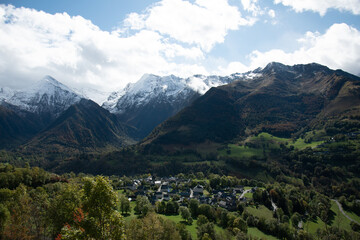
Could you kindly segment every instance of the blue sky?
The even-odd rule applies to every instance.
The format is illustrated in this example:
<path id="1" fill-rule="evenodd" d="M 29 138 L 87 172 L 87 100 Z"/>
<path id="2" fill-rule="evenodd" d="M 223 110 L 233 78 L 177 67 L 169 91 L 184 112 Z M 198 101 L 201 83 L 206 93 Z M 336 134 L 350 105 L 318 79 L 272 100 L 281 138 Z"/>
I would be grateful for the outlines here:
<path id="1" fill-rule="evenodd" d="M 164 75 L 172 74 L 184 77 L 196 74 L 213 74 L 226 75 L 236 72 L 243 72 L 265 66 L 268 62 L 277 61 L 291 65 L 301 63 L 317 62 L 336 69 L 340 68 L 355 74 L 360 75 L 360 0 L 270 0 L 167 0 L 155 1 L 145 0 L 115 1 L 105 0 L 101 1 L 69 0 L 56 1 L 40 0 L 0 1 L 0 86 L 13 87 L 24 87 L 46 75 L 50 75 L 70 86 L 78 88 L 88 87 L 106 91 L 113 91 L 123 87 L 129 82 L 135 82 L 145 73 Z"/>

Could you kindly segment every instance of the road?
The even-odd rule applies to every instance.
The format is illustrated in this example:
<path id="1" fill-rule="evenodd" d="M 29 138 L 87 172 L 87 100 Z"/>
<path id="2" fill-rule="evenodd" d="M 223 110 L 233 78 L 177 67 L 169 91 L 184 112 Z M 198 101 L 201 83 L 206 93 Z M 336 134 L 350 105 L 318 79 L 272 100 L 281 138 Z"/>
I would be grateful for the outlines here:
<path id="1" fill-rule="evenodd" d="M 355 222 L 355 223 L 359 224 L 359 223 L 347 215 L 344 211 L 340 203 L 336 200 L 332 199 L 332 201 L 334 201 L 338 206 L 342 214 L 351 221 Z"/>
<path id="2" fill-rule="evenodd" d="M 245 190 L 240 196 L 240 199 L 244 197 L 245 194 L 251 191 L 251 189 L 247 189 L 249 190 Z"/>

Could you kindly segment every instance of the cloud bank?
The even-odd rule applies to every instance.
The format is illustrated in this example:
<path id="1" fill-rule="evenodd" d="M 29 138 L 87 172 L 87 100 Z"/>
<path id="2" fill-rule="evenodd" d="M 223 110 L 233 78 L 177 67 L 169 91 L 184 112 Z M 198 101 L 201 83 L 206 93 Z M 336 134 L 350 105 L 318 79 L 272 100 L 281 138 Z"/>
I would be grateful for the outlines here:
<path id="1" fill-rule="evenodd" d="M 274 0 L 275 5 L 276 4 L 282 4 L 289 7 L 293 8 L 296 12 L 301 12 L 310 10 L 311 11 L 317 12 L 322 16 L 324 16 L 328 10 L 329 9 L 336 9 L 342 11 L 348 11 L 353 13 L 354 14 L 359 15 L 360 13 L 360 0 Z"/>
<path id="2" fill-rule="evenodd" d="M 193 3 L 181 0 L 163 0 L 151 6 L 142 14 L 132 13 L 124 20 L 124 24 L 112 32 L 103 31 L 89 21 L 80 16 L 70 16 L 66 13 L 49 14 L 44 12 L 26 8 L 16 8 L 10 5 L 0 5 L 0 86 L 7 85 L 11 87 L 23 87 L 48 74 L 71 86 L 79 88 L 87 86 L 108 91 L 123 87 L 129 82 L 137 81 L 144 73 L 150 73 L 162 75 L 173 74 L 180 76 L 186 76 L 196 74 L 207 74 L 208 72 L 199 62 L 204 59 L 204 55 L 213 48 L 215 44 L 222 43 L 229 30 L 237 30 L 240 26 L 254 24 L 250 20 L 244 19 L 236 7 L 230 6 L 226 0 L 198 0 Z"/>
<path id="3" fill-rule="evenodd" d="M 360 58 L 360 32 L 359 30 L 344 23 L 339 24 L 333 24 L 323 35 L 318 32 L 307 32 L 303 37 L 297 40 L 301 44 L 300 48 L 292 52 L 286 52 L 280 49 L 273 49 L 265 52 L 261 52 L 256 50 L 249 54 L 248 56 L 250 63 L 248 67 L 239 62 L 232 62 L 225 68 L 220 68 L 220 72 L 226 73 L 228 74 L 236 69 L 236 67 L 243 70 L 250 70 L 259 67 L 263 67 L 268 63 L 274 61 L 290 65 L 309 63 L 314 62 L 322 64 L 334 69 L 342 69 L 354 74 L 360 74 L 359 66 Z"/>
<path id="4" fill-rule="evenodd" d="M 258 0 L 241 0 L 244 17 L 238 7 L 229 5 L 227 0 L 196 0 L 192 2 L 183 0 L 163 0 L 150 6 L 143 13 L 130 13 L 118 28 L 110 32 L 102 30 L 90 21 L 80 16 L 70 16 L 66 13 L 51 14 L 27 8 L 16 8 L 10 5 L 0 5 L 0 86 L 18 88 L 25 87 L 47 75 L 51 75 L 65 84 L 75 88 L 88 87 L 105 91 L 113 91 L 123 87 L 128 83 L 137 81 L 145 72 L 160 75 L 174 75 L 185 77 L 196 74 L 215 74 L 226 75 L 236 72 L 243 72 L 263 66 L 272 61 L 277 61 L 289 64 L 316 62 L 335 68 L 341 68 L 352 73 L 359 74 L 358 65 L 360 58 L 360 35 L 359 30 L 344 23 L 331 25 L 324 33 L 314 32 L 307 32 L 299 41 L 300 48 L 292 52 L 286 52 L 281 49 L 271 49 L 267 51 L 249 50 L 248 62 L 231 62 L 213 57 L 211 52 L 217 44 L 222 44 L 231 30 L 235 31 L 245 26 L 249 27 L 258 22 L 260 17 L 276 18 L 277 14 L 272 9 L 260 7 Z M 275 0 L 276 3 L 288 4 L 299 9 L 305 9 L 306 5 L 298 6 L 295 1 Z M 337 6 L 338 1 L 333 0 L 331 5 L 323 5 L 325 10 L 317 10 L 321 13 L 330 7 Z M 209 68 L 211 61 L 222 63 L 221 67 Z M 357 6 L 350 4 L 352 11 L 357 14 Z"/>

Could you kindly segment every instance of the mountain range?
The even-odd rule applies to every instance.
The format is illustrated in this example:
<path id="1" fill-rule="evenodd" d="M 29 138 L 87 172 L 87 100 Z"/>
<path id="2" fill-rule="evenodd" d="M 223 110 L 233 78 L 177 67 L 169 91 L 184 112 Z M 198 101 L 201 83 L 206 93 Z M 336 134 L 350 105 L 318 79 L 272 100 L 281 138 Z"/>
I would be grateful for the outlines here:
<path id="1" fill-rule="evenodd" d="M 354 122 L 360 115 L 360 78 L 340 70 L 333 70 L 318 64 L 312 64 L 289 66 L 278 63 L 270 63 L 264 69 L 258 70 L 258 75 L 250 80 L 239 79 L 229 84 L 210 89 L 205 95 L 194 101 L 192 105 L 184 109 L 178 114 L 159 125 L 147 138 L 142 141 L 142 145 L 159 145 L 168 149 L 177 150 L 181 146 L 190 146 L 194 147 L 198 144 L 206 142 L 224 143 L 263 132 L 269 133 L 275 136 L 288 138 L 310 129 L 322 129 L 336 123 L 346 124 Z M 359 126 L 358 122 L 353 126 Z"/>
<path id="2" fill-rule="evenodd" d="M 162 77 L 150 74 L 146 74 L 137 82 L 132 84 L 128 84 L 125 89 L 111 94 L 108 99 L 102 106 L 118 116 L 124 122 L 137 128 L 138 130 L 138 135 L 133 137 L 139 140 L 147 136 L 156 126 L 177 113 L 184 108 L 188 106 L 196 99 L 205 93 L 211 88 L 230 83 L 236 79 L 248 79 L 256 75 L 252 71 L 244 74 L 236 74 L 226 77 L 197 75 L 187 78 L 180 78 L 173 75 Z"/>
<path id="3" fill-rule="evenodd" d="M 124 89 L 112 93 L 101 106 L 49 76 L 45 77 L 29 89 L 17 91 L 6 88 L 0 88 L 0 147 L 5 148 L 16 148 L 29 153 L 46 151 L 65 152 L 79 152 L 93 150 L 111 150 L 132 144 L 142 139 L 141 145 L 179 146 L 209 142 L 223 143 L 261 132 L 267 132 L 276 136 L 289 137 L 300 133 L 305 129 L 323 127 L 341 119 L 345 121 L 352 116 L 358 116 L 360 103 L 359 77 L 339 70 L 333 70 L 318 64 L 312 64 L 288 66 L 278 63 L 270 63 L 264 68 L 245 73 L 236 73 L 226 77 L 197 75 L 187 78 L 180 78 L 172 75 L 163 77 L 149 74 L 144 75 L 138 82 L 129 84 Z M 100 92 L 96 92 L 97 100 L 104 99 Z"/>
<path id="4" fill-rule="evenodd" d="M 131 144 L 147 136 L 156 126 L 188 105 L 211 87 L 227 83 L 233 80 L 233 76 L 225 78 L 215 76 L 207 77 L 198 75 L 188 79 L 184 79 L 173 76 L 160 77 L 153 75 L 144 75 L 137 83 L 129 84 L 125 89 L 111 94 L 105 102 L 101 99 L 105 99 L 101 92 L 87 89 L 78 90 L 71 89 L 50 76 L 46 76 L 31 87 L 23 90 L 14 90 L 7 88 L 0 88 L 0 119 L 1 127 L 0 146 L 8 148 L 22 146 L 22 149 L 49 149 L 61 151 L 63 145 L 72 150 L 87 149 L 95 149 L 107 147 L 118 147 Z M 95 101 L 99 103 L 104 102 L 101 107 L 91 100 L 85 101 L 86 96 L 92 96 Z"/>

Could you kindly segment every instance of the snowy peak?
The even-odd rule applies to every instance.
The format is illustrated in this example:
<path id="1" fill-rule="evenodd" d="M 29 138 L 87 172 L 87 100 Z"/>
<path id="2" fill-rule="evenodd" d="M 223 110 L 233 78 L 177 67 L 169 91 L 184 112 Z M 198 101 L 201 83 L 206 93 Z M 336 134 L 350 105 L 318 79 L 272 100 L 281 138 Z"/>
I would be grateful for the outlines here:
<path id="1" fill-rule="evenodd" d="M 135 107 L 139 107 L 148 103 L 151 101 L 164 102 L 170 103 L 176 101 L 178 97 L 185 97 L 186 93 L 190 91 L 187 86 L 184 80 L 173 75 L 162 77 L 150 74 L 145 74 L 137 83 L 128 84 L 124 90 L 118 92 L 112 93 L 109 97 L 107 102 L 103 104 L 103 107 L 106 108 L 112 112 L 119 113 L 123 113 L 126 109 Z"/>
<path id="2" fill-rule="evenodd" d="M 17 91 L 2 90 L 3 94 L 0 93 L 0 98 L 3 97 L 3 101 L 10 104 L 18 107 L 23 110 L 41 114 L 42 113 L 48 113 L 56 117 L 56 116 L 81 99 L 81 96 L 77 94 L 72 90 L 66 86 L 50 76 L 47 76 L 42 79 L 29 88 Z"/>
<path id="3" fill-rule="evenodd" d="M 1 89 L 0 87 L 0 102 L 5 101 L 13 96 L 15 92 L 11 89 L 6 87 L 2 87 Z"/>
<path id="4" fill-rule="evenodd" d="M 176 77 L 173 75 L 162 77 L 150 74 L 145 74 L 140 80 L 131 86 L 129 86 L 128 93 L 133 94 L 148 94 L 153 95 L 160 94 L 173 95 L 177 93 L 186 87 L 186 85 L 182 80 L 181 78 Z"/>
<path id="5" fill-rule="evenodd" d="M 66 92 L 75 94 L 75 92 L 68 87 L 50 76 L 45 76 L 44 78 L 37 82 L 34 86 L 27 90 L 21 92 L 24 92 L 30 94 L 35 94 L 44 95 L 42 94 L 52 95 L 56 94 L 58 92 Z"/>
<path id="6" fill-rule="evenodd" d="M 151 74 L 145 74 L 135 83 L 130 83 L 123 89 L 117 92 L 113 92 L 102 106 L 112 112 L 121 114 L 127 109 L 131 107 L 137 107 L 146 104 L 155 99 L 159 102 L 166 102 L 171 103 L 186 100 L 196 94 L 204 95 L 210 88 L 230 83 L 236 80 L 249 80 L 261 75 L 261 73 L 253 71 L 255 72 L 250 72 L 238 74 L 234 74 L 230 76 L 214 76 L 195 75 L 188 78 L 182 78 L 171 75 L 162 77 Z"/>

